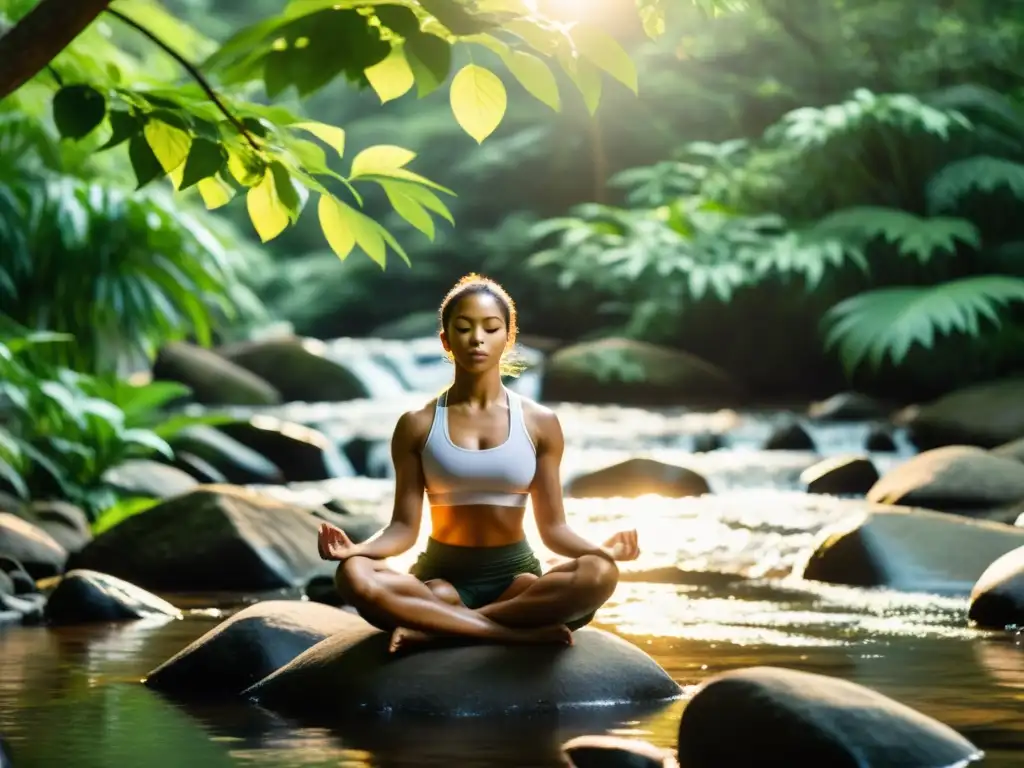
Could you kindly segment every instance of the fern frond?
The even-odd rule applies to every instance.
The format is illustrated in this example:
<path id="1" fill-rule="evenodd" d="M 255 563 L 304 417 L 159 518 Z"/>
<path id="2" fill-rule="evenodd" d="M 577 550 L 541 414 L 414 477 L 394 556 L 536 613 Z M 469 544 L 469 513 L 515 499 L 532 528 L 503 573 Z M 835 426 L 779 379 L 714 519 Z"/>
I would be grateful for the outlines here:
<path id="1" fill-rule="evenodd" d="M 839 210 L 819 221 L 812 229 L 820 235 L 838 237 L 854 245 L 863 246 L 872 240 L 879 238 L 897 247 L 899 254 L 905 256 L 914 256 L 924 265 L 938 252 L 956 253 L 958 241 L 976 249 L 981 247 L 980 231 L 973 224 L 965 219 L 948 217 L 921 218 L 911 213 L 897 209 L 869 206 L 862 206 Z"/>
<path id="2" fill-rule="evenodd" d="M 997 326 L 1001 324 L 1000 310 L 1012 303 L 1024 301 L 1024 279 L 1000 275 L 984 275 L 960 279 L 935 286 L 919 287 L 892 287 L 862 293 L 837 304 L 826 315 L 823 321 L 827 329 L 825 340 L 826 349 L 837 348 L 844 368 L 849 376 L 865 361 L 877 369 L 887 358 L 898 365 L 916 343 L 929 350 L 941 334 L 964 333 L 975 337 L 981 333 L 983 319 Z"/>
<path id="3" fill-rule="evenodd" d="M 942 110 L 953 110 L 966 116 L 977 128 L 986 127 L 997 133 L 1002 143 L 1024 150 L 1024 114 L 1006 95 L 980 84 L 967 83 L 944 88 L 930 95 L 926 101 L 931 105 Z"/>
<path id="4" fill-rule="evenodd" d="M 927 184 L 926 191 L 929 208 L 935 211 L 952 209 L 965 197 L 973 192 L 992 193 L 1001 188 L 1006 188 L 1019 200 L 1024 201 L 1024 164 L 992 156 L 982 155 L 949 163 L 938 171 Z"/>
<path id="5" fill-rule="evenodd" d="M 804 277 L 808 291 L 818 287 L 828 268 L 840 268 L 847 262 L 852 262 L 867 275 L 869 266 L 860 247 L 834 238 L 820 238 L 804 233 L 788 232 L 774 240 L 765 248 L 745 250 L 739 254 L 740 259 L 750 265 L 755 276 L 760 279 L 773 272 L 783 277 L 795 274 Z"/>

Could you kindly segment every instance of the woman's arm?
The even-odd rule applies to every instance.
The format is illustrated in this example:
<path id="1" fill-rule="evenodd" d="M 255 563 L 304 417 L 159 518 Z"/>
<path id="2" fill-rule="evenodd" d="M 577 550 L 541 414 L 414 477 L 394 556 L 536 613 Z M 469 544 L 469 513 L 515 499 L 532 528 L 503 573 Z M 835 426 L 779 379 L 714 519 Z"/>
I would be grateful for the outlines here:
<path id="1" fill-rule="evenodd" d="M 536 428 L 537 469 L 531 489 L 531 496 L 538 532 L 545 546 L 555 554 L 575 558 L 588 554 L 596 554 L 614 560 L 608 550 L 583 538 L 571 529 L 565 519 L 560 473 L 560 468 L 564 447 L 564 437 L 557 415 L 548 409 L 534 406 L 531 416 Z"/>
<path id="2" fill-rule="evenodd" d="M 413 547 L 418 537 L 422 518 L 422 511 L 425 482 L 423 477 L 420 453 L 423 429 L 422 412 L 406 412 L 398 421 L 392 439 L 391 450 L 396 476 L 395 494 L 392 518 L 388 525 L 372 537 L 347 549 L 342 559 L 359 556 L 375 559 L 384 559 L 404 553 Z"/>

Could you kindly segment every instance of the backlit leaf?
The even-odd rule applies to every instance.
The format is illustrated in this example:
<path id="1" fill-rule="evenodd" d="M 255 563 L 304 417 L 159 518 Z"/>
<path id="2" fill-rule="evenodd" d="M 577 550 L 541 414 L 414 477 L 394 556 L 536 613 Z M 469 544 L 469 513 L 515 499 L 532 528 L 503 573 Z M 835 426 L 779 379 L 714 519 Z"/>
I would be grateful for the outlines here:
<path id="1" fill-rule="evenodd" d="M 404 167 L 416 157 L 415 153 L 405 148 L 393 145 L 378 145 L 369 147 L 363 150 L 353 159 L 350 178 L 356 178 L 369 175 L 389 175 L 395 171 Z"/>
<path id="2" fill-rule="evenodd" d="M 342 128 L 314 121 L 308 121 L 306 122 L 294 123 L 289 127 L 300 129 L 310 133 L 325 143 L 336 151 L 339 156 L 343 156 L 345 147 L 345 132 Z"/>
<path id="3" fill-rule="evenodd" d="M 402 46 L 398 45 L 392 48 L 391 54 L 381 62 L 365 70 L 365 74 L 371 86 L 377 94 L 383 104 L 401 97 L 407 93 L 413 86 L 415 82 L 415 77 L 406 59 Z"/>
<path id="4" fill-rule="evenodd" d="M 473 64 L 468 64 L 457 73 L 450 87 L 450 102 L 455 117 L 460 126 L 480 144 L 499 126 L 507 107 L 507 96 L 505 88 L 500 79 L 486 68 Z"/>
<path id="5" fill-rule="evenodd" d="M 525 51 L 511 51 L 507 57 L 503 57 L 505 63 L 509 70 L 530 94 L 557 112 L 560 108 L 560 97 L 557 82 L 553 74 L 543 60 Z"/>
<path id="6" fill-rule="evenodd" d="M 188 155 L 192 140 L 187 132 L 160 119 L 150 119 L 144 126 L 143 132 L 149 145 L 164 171 L 169 172 L 179 167 L 185 160 Z"/>
<path id="7" fill-rule="evenodd" d="M 638 93 L 638 85 L 636 67 L 628 54 L 616 40 L 598 27 L 588 24 L 579 24 L 572 29 L 571 36 L 579 54 L 598 68 L 603 70 L 634 92 Z"/>
<path id="8" fill-rule="evenodd" d="M 329 245 L 334 253 L 342 260 L 346 259 L 356 245 L 355 235 L 346 215 L 347 207 L 329 195 L 321 195 L 318 204 L 318 216 L 322 230 Z"/>
<path id="9" fill-rule="evenodd" d="M 289 210 L 279 197 L 273 173 L 267 172 L 259 183 L 249 189 L 246 197 L 247 209 L 254 227 L 262 242 L 267 242 L 275 238 L 288 226 L 290 219 Z"/>

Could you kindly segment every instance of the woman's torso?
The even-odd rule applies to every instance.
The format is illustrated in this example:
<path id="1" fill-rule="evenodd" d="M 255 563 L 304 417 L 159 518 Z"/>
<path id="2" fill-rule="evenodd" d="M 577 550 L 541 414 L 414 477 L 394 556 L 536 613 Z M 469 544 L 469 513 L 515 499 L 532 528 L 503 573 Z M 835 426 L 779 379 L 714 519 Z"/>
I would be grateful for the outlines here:
<path id="1" fill-rule="evenodd" d="M 457 546 L 489 547 L 506 545 L 524 539 L 525 505 L 536 469 L 536 439 L 530 428 L 528 414 L 522 399 L 514 393 L 504 390 L 506 397 L 484 410 L 471 411 L 460 404 L 448 407 L 446 395 L 442 395 L 434 405 L 431 425 L 421 448 L 421 461 L 431 514 L 431 537 L 438 541 Z"/>

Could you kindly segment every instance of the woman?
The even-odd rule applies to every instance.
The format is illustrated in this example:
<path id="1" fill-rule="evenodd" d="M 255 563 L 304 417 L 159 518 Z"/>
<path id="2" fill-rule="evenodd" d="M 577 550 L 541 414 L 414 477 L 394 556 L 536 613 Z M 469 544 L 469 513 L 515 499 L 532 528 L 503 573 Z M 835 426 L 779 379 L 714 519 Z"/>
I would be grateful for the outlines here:
<path id="1" fill-rule="evenodd" d="M 564 443 L 559 421 L 552 411 L 506 390 L 501 379 L 504 357 L 515 341 L 517 329 L 515 303 L 497 283 L 473 274 L 458 282 L 442 302 L 440 341 L 455 366 L 454 380 L 447 392 L 423 408 L 402 414 L 394 431 L 391 448 L 396 474 L 396 489 L 392 520 L 370 540 L 355 545 L 339 528 L 324 524 L 317 541 L 321 558 L 340 561 L 335 581 L 341 596 L 369 622 L 392 633 L 391 651 L 441 635 L 514 643 L 572 643 L 571 632 L 589 622 L 615 589 L 619 575 L 615 561 L 633 560 L 639 555 L 636 530 L 619 532 L 599 546 L 577 535 L 565 522 L 559 472 Z M 424 491 L 431 507 L 431 537 L 409 575 L 391 570 L 383 560 L 410 550 L 419 536 Z M 532 499 L 538 532 L 548 550 L 571 559 L 544 573 L 525 538 L 523 523 L 527 498 Z"/>

